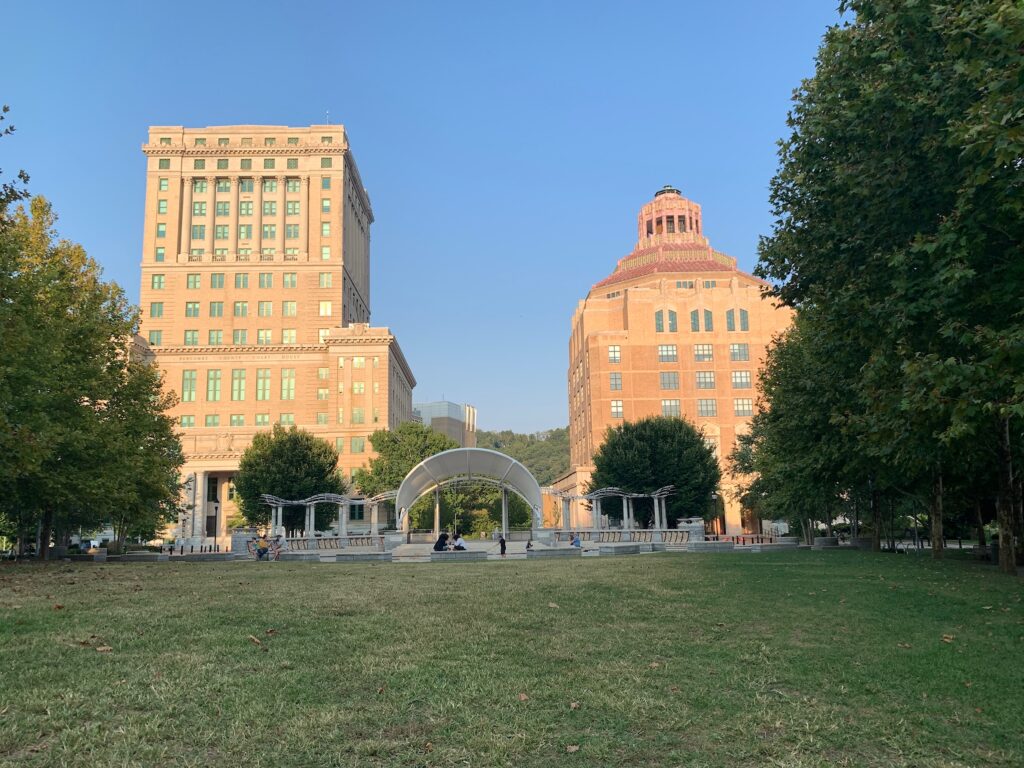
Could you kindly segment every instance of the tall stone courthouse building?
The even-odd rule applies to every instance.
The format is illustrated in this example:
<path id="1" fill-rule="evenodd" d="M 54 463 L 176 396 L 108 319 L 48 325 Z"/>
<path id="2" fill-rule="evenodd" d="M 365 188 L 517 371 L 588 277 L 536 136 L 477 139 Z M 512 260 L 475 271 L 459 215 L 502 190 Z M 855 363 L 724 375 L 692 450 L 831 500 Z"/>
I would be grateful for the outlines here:
<path id="1" fill-rule="evenodd" d="M 681 196 L 679 190 L 666 186 L 641 208 L 638 218 L 638 240 L 634 251 L 620 260 L 611 274 L 593 286 L 574 311 L 569 348 L 568 387 L 570 421 L 571 471 L 556 482 L 555 489 L 575 495 L 585 493 L 593 471 L 593 459 L 609 427 L 651 416 L 683 417 L 701 429 L 722 466 L 726 533 L 755 530 L 759 522 L 745 519 L 736 496 L 736 481 L 728 472 L 728 457 L 753 415 L 759 373 L 769 341 L 792 323 L 792 312 L 760 296 L 764 282 L 736 268 L 736 259 L 715 250 L 704 234 L 701 206 Z M 588 515 L 577 500 L 571 504 L 572 525 L 587 526 Z"/>
<path id="2" fill-rule="evenodd" d="M 196 545 L 224 541 L 227 519 L 235 513 L 232 479 L 242 453 L 257 432 L 277 424 L 302 427 L 336 446 L 346 478 L 370 458 L 369 433 L 412 419 L 413 374 L 389 328 L 370 326 L 370 228 L 375 218 L 342 125 L 317 125 L 297 128 L 279 126 L 151 127 L 143 151 L 147 160 L 141 296 L 141 333 L 169 388 L 181 399 L 172 413 L 179 422 L 186 459 L 183 475 L 193 477 L 194 511 L 183 524 L 183 540 Z"/>

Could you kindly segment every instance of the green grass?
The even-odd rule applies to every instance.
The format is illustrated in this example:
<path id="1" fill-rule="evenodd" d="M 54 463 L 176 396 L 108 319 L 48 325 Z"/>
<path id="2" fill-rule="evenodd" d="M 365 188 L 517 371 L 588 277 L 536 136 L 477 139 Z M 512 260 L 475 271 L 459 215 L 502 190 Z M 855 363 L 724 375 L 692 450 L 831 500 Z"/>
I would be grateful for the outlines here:
<path id="1" fill-rule="evenodd" d="M 0 567 L 0 765 L 81 766 L 550 766 L 1019 766 L 1024 764 L 1024 625 L 1021 582 L 974 563 L 846 552 L 639 556 L 562 562 L 522 561 L 451 564 L 62 564 Z"/>

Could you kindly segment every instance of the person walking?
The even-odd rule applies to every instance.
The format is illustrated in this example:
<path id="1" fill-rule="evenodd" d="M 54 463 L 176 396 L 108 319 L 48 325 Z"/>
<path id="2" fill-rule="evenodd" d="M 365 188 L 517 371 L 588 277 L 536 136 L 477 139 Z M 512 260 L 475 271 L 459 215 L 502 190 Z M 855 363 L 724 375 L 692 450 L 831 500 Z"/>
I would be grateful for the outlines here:
<path id="1" fill-rule="evenodd" d="M 507 557 L 506 556 L 506 541 L 503 535 L 499 535 L 500 556 L 503 558 Z"/>

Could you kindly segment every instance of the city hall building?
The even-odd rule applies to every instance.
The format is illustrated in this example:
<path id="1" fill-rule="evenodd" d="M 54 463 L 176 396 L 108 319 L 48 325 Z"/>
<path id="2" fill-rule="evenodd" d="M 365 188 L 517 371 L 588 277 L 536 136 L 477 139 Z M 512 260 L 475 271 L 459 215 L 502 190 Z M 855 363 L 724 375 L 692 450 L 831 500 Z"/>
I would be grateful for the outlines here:
<path id="1" fill-rule="evenodd" d="M 736 259 L 715 250 L 704 234 L 701 206 L 681 196 L 679 190 L 666 186 L 641 208 L 638 218 L 638 240 L 634 251 L 620 260 L 611 274 L 593 286 L 574 311 L 569 347 L 568 388 L 570 421 L 571 471 L 555 482 L 555 490 L 571 495 L 585 494 L 593 471 L 593 459 L 609 427 L 651 416 L 683 417 L 701 429 L 722 466 L 726 532 L 730 534 L 756 530 L 758 521 L 744 519 L 736 495 L 736 480 L 728 473 L 728 457 L 753 414 L 760 369 L 770 340 L 792 323 L 792 312 L 761 296 L 764 282 L 736 268 Z M 572 526 L 589 527 L 589 515 L 578 499 L 571 504 Z M 695 516 L 707 510 L 693 510 Z"/>
<path id="2" fill-rule="evenodd" d="M 141 337 L 180 402 L 172 412 L 179 424 L 186 462 L 183 472 L 195 513 L 184 522 L 184 540 L 195 545 L 225 543 L 226 520 L 235 513 L 232 480 L 241 455 L 256 433 L 277 424 L 300 427 L 336 445 L 345 476 L 368 462 L 370 433 L 412 419 L 413 375 L 393 332 L 370 324 L 370 228 L 374 217 L 343 127 L 337 124 L 296 128 L 280 126 L 151 127 L 143 151 L 147 160 L 141 295 Z"/>

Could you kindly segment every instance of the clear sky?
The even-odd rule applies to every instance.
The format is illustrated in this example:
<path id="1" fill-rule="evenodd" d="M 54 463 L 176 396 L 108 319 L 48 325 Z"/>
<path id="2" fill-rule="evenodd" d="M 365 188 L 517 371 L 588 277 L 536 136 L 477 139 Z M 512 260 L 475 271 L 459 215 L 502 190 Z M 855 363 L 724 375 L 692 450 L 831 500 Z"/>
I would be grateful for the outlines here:
<path id="1" fill-rule="evenodd" d="M 31 190 L 54 201 L 62 236 L 80 242 L 137 301 L 144 203 L 144 143 L 149 125 L 308 124 L 343 123 L 375 212 L 371 248 L 372 322 L 394 330 L 418 380 L 414 401 L 446 399 L 478 406 L 480 428 L 533 431 L 567 424 L 566 366 L 570 321 L 575 304 L 635 245 L 637 210 L 667 183 L 703 206 L 705 232 L 714 246 L 753 269 L 758 239 L 771 225 L 767 191 L 793 88 L 813 73 L 815 53 L 826 26 L 837 21 L 836 0 L 649 2 L 352 2 L 82 2 L 9 2 L 3 12 L 4 75 L 0 95 L 18 132 L 0 141 L 0 166 L 7 177 L 21 167 L 31 174 Z"/>

